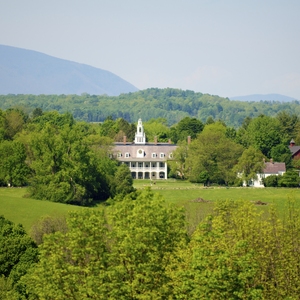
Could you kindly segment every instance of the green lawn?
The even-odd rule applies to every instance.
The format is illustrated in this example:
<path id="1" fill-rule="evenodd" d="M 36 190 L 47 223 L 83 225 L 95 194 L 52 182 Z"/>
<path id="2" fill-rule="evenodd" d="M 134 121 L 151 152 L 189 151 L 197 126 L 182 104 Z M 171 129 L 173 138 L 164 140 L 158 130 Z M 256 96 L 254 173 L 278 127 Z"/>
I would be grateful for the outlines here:
<path id="1" fill-rule="evenodd" d="M 211 200 L 213 201 L 223 199 L 231 199 L 236 200 L 241 199 L 253 201 L 257 201 L 260 200 L 264 202 L 273 203 L 280 205 L 284 204 L 283 202 L 290 197 L 292 197 L 300 208 L 300 189 L 296 188 L 293 189 L 289 188 L 260 188 L 238 187 L 231 187 L 229 188 L 216 186 L 210 187 L 205 187 L 199 184 L 195 184 L 185 181 L 172 180 L 156 181 L 154 185 L 151 181 L 135 180 L 134 185 L 136 188 L 141 189 L 149 187 L 153 190 L 158 192 L 163 195 L 166 200 L 172 202 L 177 203 L 189 201 L 200 197 L 206 200 Z"/>
<path id="2" fill-rule="evenodd" d="M 134 180 L 134 186 L 139 189 L 144 189 L 149 187 L 155 192 L 161 194 L 166 201 L 181 206 L 185 207 L 187 216 L 191 227 L 189 230 L 193 230 L 197 223 L 213 210 L 213 202 L 222 199 L 230 199 L 237 200 L 242 199 L 252 201 L 260 201 L 276 205 L 281 212 L 285 211 L 287 200 L 290 198 L 295 201 L 295 207 L 300 208 L 300 189 L 270 188 L 240 188 L 212 187 L 206 188 L 200 185 L 182 181 L 171 180 L 158 180 L 154 183 L 149 180 Z M 14 222 L 23 224 L 26 230 L 30 230 L 31 226 L 41 217 L 47 215 L 65 215 L 69 211 L 82 209 L 82 207 L 73 206 L 45 201 L 36 200 L 29 198 L 23 198 L 26 193 L 26 188 L 0 188 L 0 215 L 4 215 L 4 217 Z M 207 201 L 200 201 L 194 201 L 200 198 Z M 259 206 L 263 209 L 267 209 L 268 206 Z"/>
<path id="3" fill-rule="evenodd" d="M 0 188 L 0 215 L 4 215 L 4 217 L 10 220 L 15 223 L 21 223 L 28 232 L 32 225 L 39 219 L 43 216 L 48 215 L 53 216 L 58 215 L 62 215 L 67 214 L 68 211 L 81 209 L 83 208 L 79 207 L 63 204 L 46 201 L 37 200 L 29 198 L 23 198 L 26 193 L 26 188 Z"/>
<path id="4" fill-rule="evenodd" d="M 282 214 L 286 211 L 288 199 L 292 199 L 294 202 L 296 207 L 300 209 L 300 189 L 276 188 L 259 188 L 237 187 L 230 187 L 230 188 L 214 186 L 215 187 L 205 187 L 199 184 L 195 184 L 185 181 L 170 180 L 153 182 L 140 180 L 135 180 L 134 185 L 137 189 L 141 189 L 149 187 L 154 191 L 162 195 L 167 202 L 171 202 L 177 205 L 185 207 L 188 221 L 189 221 L 190 225 L 189 231 L 193 231 L 196 225 L 208 214 L 213 210 L 213 202 L 219 200 L 225 199 L 238 200 L 247 200 L 255 202 L 259 201 L 267 203 L 269 205 L 264 205 L 256 206 L 260 209 L 267 211 L 270 205 L 275 205 Z M 209 202 L 197 202 L 195 200 L 200 198 Z"/>

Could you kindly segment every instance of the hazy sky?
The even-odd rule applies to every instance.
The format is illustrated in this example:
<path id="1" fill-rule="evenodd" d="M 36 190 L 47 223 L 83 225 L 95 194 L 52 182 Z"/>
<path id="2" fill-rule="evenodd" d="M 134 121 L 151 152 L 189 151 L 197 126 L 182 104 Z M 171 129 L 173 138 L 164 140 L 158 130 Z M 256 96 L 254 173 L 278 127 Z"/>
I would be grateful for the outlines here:
<path id="1" fill-rule="evenodd" d="M 300 100 L 300 0 L 117 0 L 0 0 L 0 44 L 35 50 L 52 56 L 82 63 L 110 71 L 128 81 L 140 89 L 155 87 L 163 88 L 168 87 L 192 90 L 227 97 L 259 93 L 280 93 Z"/>

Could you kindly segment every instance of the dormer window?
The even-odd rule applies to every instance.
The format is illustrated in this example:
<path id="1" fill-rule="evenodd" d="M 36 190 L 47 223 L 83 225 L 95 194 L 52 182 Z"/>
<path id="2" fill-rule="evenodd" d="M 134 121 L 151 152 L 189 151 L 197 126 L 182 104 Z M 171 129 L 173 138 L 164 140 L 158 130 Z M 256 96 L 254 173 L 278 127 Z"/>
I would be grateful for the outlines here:
<path id="1" fill-rule="evenodd" d="M 157 156 L 157 154 L 156 153 L 152 153 L 152 158 L 156 158 Z"/>
<path id="2" fill-rule="evenodd" d="M 117 155 L 118 158 L 122 157 L 122 153 L 120 152 L 118 152 Z"/>
<path id="3" fill-rule="evenodd" d="M 169 156 L 169 158 L 173 158 L 173 153 L 170 153 Z"/>
<path id="4" fill-rule="evenodd" d="M 125 158 L 129 158 L 130 157 L 130 153 L 126 152 L 125 154 Z"/>
<path id="5" fill-rule="evenodd" d="M 165 156 L 165 154 L 164 153 L 160 153 L 160 158 L 164 158 Z"/>

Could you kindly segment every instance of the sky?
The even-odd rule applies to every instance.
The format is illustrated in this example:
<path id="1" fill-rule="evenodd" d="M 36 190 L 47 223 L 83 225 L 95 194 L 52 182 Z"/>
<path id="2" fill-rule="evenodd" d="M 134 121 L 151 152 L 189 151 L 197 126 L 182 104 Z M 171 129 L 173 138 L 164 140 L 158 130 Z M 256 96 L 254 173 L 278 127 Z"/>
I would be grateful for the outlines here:
<path id="1" fill-rule="evenodd" d="M 56 57 L 90 65 L 114 73 L 140 89 L 155 87 L 162 88 L 175 88 L 228 97 L 256 94 L 278 93 L 300 100 L 300 0 L 117 0 L 0 0 L 0 44 L 33 50 Z"/>

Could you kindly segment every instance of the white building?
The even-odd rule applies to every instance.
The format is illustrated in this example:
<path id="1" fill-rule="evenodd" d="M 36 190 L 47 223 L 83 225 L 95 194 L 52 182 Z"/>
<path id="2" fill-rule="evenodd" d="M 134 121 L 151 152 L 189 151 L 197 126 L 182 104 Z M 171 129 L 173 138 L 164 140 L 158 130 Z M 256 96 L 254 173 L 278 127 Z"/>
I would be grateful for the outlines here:
<path id="1" fill-rule="evenodd" d="M 113 150 L 114 156 L 120 161 L 129 166 L 133 179 L 167 179 L 167 166 L 168 160 L 172 159 L 174 150 L 178 147 L 175 145 L 170 143 L 158 143 L 156 138 L 154 143 L 150 143 L 146 142 L 146 138 L 143 126 L 141 119 L 138 120 L 137 130 L 134 142 L 127 142 L 125 135 L 122 142 L 115 143 L 115 146 Z"/>
<path id="2" fill-rule="evenodd" d="M 286 172 L 286 167 L 285 163 L 279 162 L 273 162 L 272 158 L 270 162 L 265 162 L 265 166 L 262 172 L 257 174 L 257 178 L 250 181 L 249 186 L 256 187 L 264 187 L 263 180 L 265 178 L 266 178 L 271 175 L 277 175 L 275 176 L 282 175 Z M 246 186 L 246 185 L 245 181 L 243 185 Z"/>

